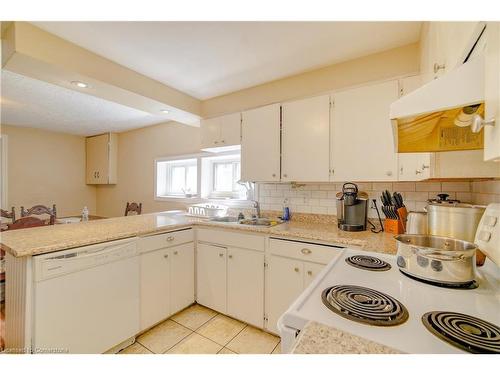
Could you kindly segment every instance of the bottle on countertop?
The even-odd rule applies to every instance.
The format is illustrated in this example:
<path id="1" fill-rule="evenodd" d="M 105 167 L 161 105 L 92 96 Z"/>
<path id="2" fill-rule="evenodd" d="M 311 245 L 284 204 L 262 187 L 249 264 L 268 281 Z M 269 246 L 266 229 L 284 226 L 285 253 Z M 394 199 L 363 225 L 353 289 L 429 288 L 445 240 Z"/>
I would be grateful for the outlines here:
<path id="1" fill-rule="evenodd" d="M 89 219 L 89 211 L 87 207 L 88 206 L 84 206 L 84 207 L 82 211 L 82 221 L 88 221 Z"/>
<path id="2" fill-rule="evenodd" d="M 289 221 L 290 219 L 290 211 L 288 203 L 288 198 L 285 198 L 283 202 L 283 211 L 282 220 L 285 221 Z"/>

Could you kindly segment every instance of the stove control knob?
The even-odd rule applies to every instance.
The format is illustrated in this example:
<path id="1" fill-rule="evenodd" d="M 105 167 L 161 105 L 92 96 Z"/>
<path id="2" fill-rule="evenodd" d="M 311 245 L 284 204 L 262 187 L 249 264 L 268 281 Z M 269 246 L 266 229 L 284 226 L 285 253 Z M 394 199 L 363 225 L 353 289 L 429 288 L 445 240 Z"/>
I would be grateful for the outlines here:
<path id="1" fill-rule="evenodd" d="M 438 272 L 442 271 L 443 267 L 442 262 L 437 260 L 432 260 L 431 263 L 431 267 L 434 271 Z"/>
<path id="2" fill-rule="evenodd" d="M 406 267 L 406 263 L 405 259 L 402 256 L 398 256 L 397 259 L 397 264 L 400 268 L 404 268 Z"/>

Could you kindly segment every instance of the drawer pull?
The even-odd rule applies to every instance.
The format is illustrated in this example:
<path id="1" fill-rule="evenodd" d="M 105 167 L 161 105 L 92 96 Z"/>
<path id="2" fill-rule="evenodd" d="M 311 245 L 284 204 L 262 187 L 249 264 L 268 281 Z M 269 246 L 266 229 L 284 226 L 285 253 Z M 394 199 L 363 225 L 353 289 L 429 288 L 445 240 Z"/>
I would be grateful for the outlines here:
<path id="1" fill-rule="evenodd" d="M 303 248 L 302 250 L 301 248 L 301 253 L 305 255 L 311 254 L 312 252 L 311 250 L 307 248 Z"/>
<path id="2" fill-rule="evenodd" d="M 168 254 L 165 254 L 164 257 L 165 259 L 168 258 Z"/>
<path id="3" fill-rule="evenodd" d="M 225 255 L 223 253 L 219 253 L 219 257 L 223 257 Z"/>
<path id="4" fill-rule="evenodd" d="M 227 256 L 231 259 L 234 257 L 231 255 Z"/>
<path id="5" fill-rule="evenodd" d="M 299 272 L 299 268 L 297 267 L 295 267 L 294 270 L 295 272 Z"/>
<path id="6" fill-rule="evenodd" d="M 178 255 L 178 251 L 174 251 L 173 255 L 174 253 L 174 255 Z"/>
<path id="7" fill-rule="evenodd" d="M 307 273 L 310 277 L 312 275 L 312 271 L 307 271 Z"/>
<path id="8" fill-rule="evenodd" d="M 174 237 L 170 236 L 165 239 L 170 242 L 174 240 Z"/>

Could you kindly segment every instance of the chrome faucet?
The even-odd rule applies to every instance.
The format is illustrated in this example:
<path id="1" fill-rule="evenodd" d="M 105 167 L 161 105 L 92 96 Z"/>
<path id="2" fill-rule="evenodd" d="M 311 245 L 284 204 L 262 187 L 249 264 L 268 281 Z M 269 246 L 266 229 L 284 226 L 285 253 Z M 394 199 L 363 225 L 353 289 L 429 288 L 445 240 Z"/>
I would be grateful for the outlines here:
<path id="1" fill-rule="evenodd" d="M 256 217 L 259 218 L 260 218 L 261 213 L 260 208 L 260 203 L 257 201 L 256 200 L 252 201 L 253 203 L 253 208 L 257 209 L 256 210 Z"/>

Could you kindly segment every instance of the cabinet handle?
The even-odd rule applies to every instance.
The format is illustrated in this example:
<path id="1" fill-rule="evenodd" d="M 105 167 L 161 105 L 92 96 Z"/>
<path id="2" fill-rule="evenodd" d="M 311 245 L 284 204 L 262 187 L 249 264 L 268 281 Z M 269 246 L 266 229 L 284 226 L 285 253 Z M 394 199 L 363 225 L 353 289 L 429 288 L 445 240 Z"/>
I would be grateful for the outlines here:
<path id="1" fill-rule="evenodd" d="M 295 267 L 294 270 L 295 272 L 299 272 L 299 268 L 297 267 Z"/>
<path id="2" fill-rule="evenodd" d="M 276 174 L 274 173 L 273 172 L 272 177 L 276 177 Z"/>
<path id="3" fill-rule="evenodd" d="M 164 257 L 165 259 L 168 258 L 168 254 L 165 254 Z"/>
<path id="4" fill-rule="evenodd" d="M 170 236 L 165 239 L 169 242 L 170 242 L 174 240 L 174 237 Z"/>
<path id="5" fill-rule="evenodd" d="M 225 255 L 223 253 L 219 253 L 219 257 L 223 257 Z"/>
<path id="6" fill-rule="evenodd" d="M 421 170 L 424 170 L 430 168 L 430 166 L 428 165 L 423 164 L 421 168 L 423 169 Z"/>
<path id="7" fill-rule="evenodd" d="M 214 144 L 218 144 L 218 141 L 214 141 Z"/>
<path id="8" fill-rule="evenodd" d="M 439 70 L 443 70 L 447 67 L 445 66 L 447 65 L 443 64 L 434 63 L 433 69 L 434 73 L 438 73 Z"/>
<path id="9" fill-rule="evenodd" d="M 234 257 L 231 255 L 227 256 L 231 259 Z"/>
<path id="10" fill-rule="evenodd" d="M 311 250 L 307 248 L 303 248 L 302 250 L 301 248 L 301 253 L 305 255 L 311 254 L 312 252 Z"/>
<path id="11" fill-rule="evenodd" d="M 283 178 L 284 176 L 285 178 L 289 176 L 287 174 L 283 174 Z"/>
<path id="12" fill-rule="evenodd" d="M 386 174 L 388 176 L 392 176 L 392 171 L 387 171 Z"/>
<path id="13" fill-rule="evenodd" d="M 417 174 L 421 174 L 423 172 L 419 170 L 416 170 L 415 172 L 416 176 Z"/>
<path id="14" fill-rule="evenodd" d="M 174 251 L 173 253 L 174 255 L 178 255 L 178 251 Z"/>
<path id="15" fill-rule="evenodd" d="M 308 270 L 310 271 L 307 271 L 307 274 L 310 276 L 312 276 L 312 271 Z"/>
<path id="16" fill-rule="evenodd" d="M 220 140 L 222 141 L 220 142 L 224 144 L 225 142 L 225 140 Z"/>

